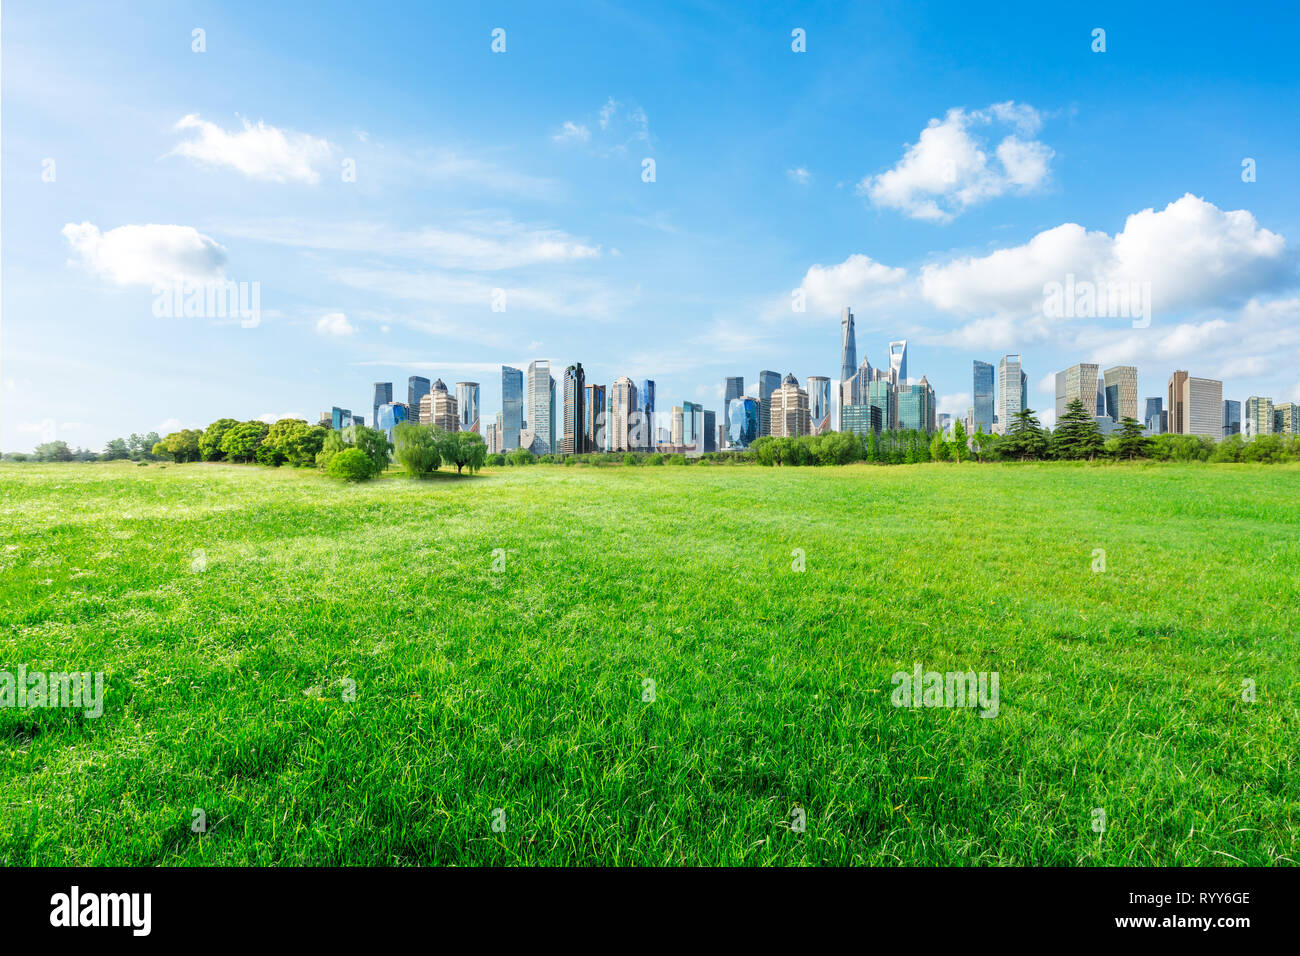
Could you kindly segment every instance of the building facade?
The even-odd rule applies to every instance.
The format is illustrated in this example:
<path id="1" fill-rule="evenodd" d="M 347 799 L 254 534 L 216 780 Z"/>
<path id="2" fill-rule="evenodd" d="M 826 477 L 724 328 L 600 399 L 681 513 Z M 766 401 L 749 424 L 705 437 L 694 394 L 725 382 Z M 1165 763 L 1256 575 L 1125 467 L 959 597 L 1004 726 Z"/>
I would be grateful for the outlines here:
<path id="1" fill-rule="evenodd" d="M 1070 403 L 1075 400 L 1079 400 L 1090 415 L 1098 413 L 1098 365 L 1089 363 L 1082 363 L 1071 366 L 1065 371 L 1056 373 L 1055 382 L 1055 412 L 1058 423 L 1063 418 Z"/>
<path id="2" fill-rule="evenodd" d="M 408 380 L 407 405 L 412 409 L 413 415 L 417 415 L 423 397 L 429 392 L 431 383 L 428 378 L 421 376 L 410 376 Z"/>
<path id="3" fill-rule="evenodd" d="M 770 429 L 769 433 L 774 437 L 795 437 L 810 434 L 811 420 L 808 392 L 799 386 L 797 379 L 791 374 L 787 374 L 783 380 L 781 386 L 773 391 L 770 398 L 769 425 Z"/>
<path id="4" fill-rule="evenodd" d="M 533 450 L 538 455 L 550 454 L 554 447 L 555 430 L 553 417 L 554 405 L 554 380 L 550 373 L 549 359 L 541 359 L 531 362 L 528 369 L 526 415 L 527 426 L 533 434 Z"/>
<path id="5" fill-rule="evenodd" d="M 1224 437 L 1235 434 L 1240 434 L 1242 430 L 1242 424 L 1241 405 L 1240 401 L 1230 400 L 1224 400 Z"/>
<path id="6" fill-rule="evenodd" d="M 897 340 L 889 343 L 889 358 L 890 374 L 895 384 L 900 387 L 908 383 L 907 345 L 906 340 Z"/>
<path id="7" fill-rule="evenodd" d="M 729 414 L 731 402 L 744 395 L 744 376 L 729 376 L 724 379 L 724 396 L 723 423 L 724 435 L 730 435 Z"/>
<path id="8" fill-rule="evenodd" d="M 1133 366 L 1115 366 L 1103 372 L 1104 397 L 1104 413 L 1115 422 L 1122 422 L 1124 418 L 1132 418 L 1138 421 L 1137 369 Z"/>
<path id="9" fill-rule="evenodd" d="M 758 396 L 760 408 L 760 425 L 761 435 L 770 435 L 771 395 L 781 385 L 781 378 L 778 372 L 768 370 L 763 370 L 758 373 Z"/>
<path id="10" fill-rule="evenodd" d="M 993 364 L 975 360 L 973 364 L 973 396 L 974 404 L 971 408 L 973 420 L 972 424 L 980 431 L 989 434 L 993 433 L 995 394 L 995 372 Z"/>
<path id="11" fill-rule="evenodd" d="M 374 389 L 372 415 L 372 422 L 377 422 L 378 418 L 378 410 L 380 406 L 389 403 L 393 402 L 393 386 L 391 382 L 375 382 Z"/>
<path id="12" fill-rule="evenodd" d="M 1300 404 L 1287 402 L 1274 406 L 1274 417 L 1273 428 L 1275 434 L 1300 434 Z"/>
<path id="13" fill-rule="evenodd" d="M 1251 396 L 1245 402 L 1243 418 L 1243 434 L 1249 438 L 1273 433 L 1274 406 L 1270 397 Z"/>
<path id="14" fill-rule="evenodd" d="M 727 442 L 730 448 L 743 450 L 749 447 L 759 436 L 759 406 L 756 399 L 745 395 L 732 400 L 729 404 Z"/>
<path id="15" fill-rule="evenodd" d="M 828 377 L 820 376 L 808 376 L 807 381 L 807 390 L 810 420 L 810 434 L 816 435 L 825 433 L 830 431 L 832 427 L 831 414 L 831 381 Z"/>
<path id="16" fill-rule="evenodd" d="M 521 370 L 508 366 L 502 366 L 502 410 L 500 424 L 501 450 L 508 451 L 519 448 L 519 434 L 523 426 L 523 409 L 524 405 L 523 386 L 523 374 Z"/>
<path id="17" fill-rule="evenodd" d="M 580 362 L 565 368 L 563 375 L 563 391 L 562 436 L 559 452 L 564 455 L 583 454 L 587 452 L 585 429 L 588 417 L 585 411 L 585 405 L 588 397 L 586 388 L 585 373 Z"/>
<path id="18" fill-rule="evenodd" d="M 999 362 L 997 402 L 995 408 L 995 424 L 998 434 L 1008 434 L 1015 415 L 1027 407 L 1027 378 L 1022 367 L 1020 354 L 1005 354 Z"/>
<path id="19" fill-rule="evenodd" d="M 607 433 L 607 444 L 611 451 L 634 451 L 642 449 L 641 438 L 634 427 L 634 418 L 640 414 L 640 404 L 637 386 L 627 376 L 621 376 L 610 385 L 608 402 L 609 412 L 605 425 Z M 653 402 L 653 382 L 649 382 L 651 389 L 651 402 Z"/>
<path id="20" fill-rule="evenodd" d="M 439 378 L 431 387 L 430 391 L 422 400 L 419 420 L 423 424 L 428 424 L 445 431 L 459 431 L 459 417 L 456 399 L 450 395 L 443 381 Z"/>
<path id="21" fill-rule="evenodd" d="M 456 398 L 458 407 L 459 423 L 459 430 L 469 432 L 480 433 L 480 384 L 476 382 L 457 382 L 456 387 Z"/>
<path id="22" fill-rule="evenodd" d="M 898 428 L 902 430 L 916 430 L 929 433 L 935 431 L 935 392 L 924 375 L 918 384 L 898 388 Z"/>
<path id="23" fill-rule="evenodd" d="M 841 431 L 848 432 L 864 438 L 869 432 L 879 436 L 882 429 L 881 410 L 877 406 L 863 404 L 845 406 L 842 410 L 842 423 Z"/>
<path id="24" fill-rule="evenodd" d="M 588 383 L 584 385 L 584 397 L 582 413 L 582 447 L 585 453 L 605 450 L 609 445 L 605 425 L 609 419 L 607 413 L 607 388 L 603 385 Z"/>

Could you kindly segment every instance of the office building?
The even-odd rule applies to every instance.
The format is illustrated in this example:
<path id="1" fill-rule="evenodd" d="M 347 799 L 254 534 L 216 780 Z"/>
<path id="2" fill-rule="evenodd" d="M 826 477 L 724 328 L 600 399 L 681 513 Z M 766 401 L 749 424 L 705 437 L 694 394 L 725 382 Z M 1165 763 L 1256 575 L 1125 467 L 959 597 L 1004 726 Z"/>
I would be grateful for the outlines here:
<path id="1" fill-rule="evenodd" d="M 791 374 L 787 374 L 783 380 L 781 386 L 770 393 L 769 434 L 775 437 L 796 437 L 810 434 L 811 421 L 808 392 L 799 386 L 797 379 Z"/>
<path id="2" fill-rule="evenodd" d="M 409 376 L 408 381 L 408 391 L 406 404 L 410 407 L 413 415 L 417 415 L 423 398 L 430 390 L 430 380 L 422 376 Z"/>
<path id="3" fill-rule="evenodd" d="M 851 433 L 860 437 L 864 437 L 870 432 L 879 436 L 882 430 L 882 420 L 880 408 L 872 405 L 858 404 L 845 406 L 842 410 L 841 421 L 841 431 Z"/>
<path id="4" fill-rule="evenodd" d="M 671 410 L 670 443 L 675 446 L 682 446 L 684 438 L 684 410 L 682 406 L 674 406 Z"/>
<path id="5" fill-rule="evenodd" d="M 917 385 L 900 386 L 898 390 L 898 429 L 903 430 L 917 430 L 929 433 L 935 431 L 935 392 L 923 375 L 920 381 Z"/>
<path id="6" fill-rule="evenodd" d="M 651 447 L 654 435 L 647 437 L 638 431 L 637 422 L 640 414 L 641 398 L 637 387 L 627 376 L 621 376 L 609 386 L 608 406 L 609 410 L 605 425 L 608 448 L 612 451 L 635 451 Z M 651 389 L 651 401 L 653 401 L 653 382 L 649 382 Z"/>
<path id="7" fill-rule="evenodd" d="M 423 424 L 431 425 L 444 431 L 454 432 L 459 430 L 459 417 L 456 399 L 450 395 L 443 381 L 439 379 L 432 385 L 429 393 L 423 397 L 420 412 L 419 421 Z"/>
<path id="8" fill-rule="evenodd" d="M 1224 410 L 1224 437 L 1235 434 L 1240 434 L 1242 430 L 1241 402 L 1234 400 L 1224 400 L 1223 406 Z"/>
<path id="9" fill-rule="evenodd" d="M 685 400 L 682 407 L 683 411 L 682 444 L 692 452 L 699 454 L 703 448 L 703 408 L 701 404 Z"/>
<path id="10" fill-rule="evenodd" d="M 759 423 L 760 413 L 758 401 L 752 397 L 742 396 L 732 400 L 729 404 L 727 443 L 730 448 L 740 450 L 748 448 L 759 436 Z"/>
<path id="11" fill-rule="evenodd" d="M 652 450 L 657 442 L 656 415 L 657 409 L 655 380 L 643 379 L 635 389 L 634 398 L 636 403 L 635 410 L 639 412 L 639 419 L 632 423 L 637 427 L 630 433 L 642 436 L 644 444 L 637 446 L 648 451 Z"/>
<path id="12" fill-rule="evenodd" d="M 1252 438 L 1273 433 L 1274 417 L 1274 410 L 1271 398 L 1265 397 L 1251 396 L 1245 402 L 1243 418 L 1243 435 L 1248 438 Z"/>
<path id="13" fill-rule="evenodd" d="M 519 448 L 519 433 L 523 426 L 523 374 L 521 370 L 508 366 L 502 366 L 502 409 L 500 422 L 501 430 L 501 447 L 504 452 Z"/>
<path id="14" fill-rule="evenodd" d="M 973 388 L 974 404 L 972 408 L 975 429 L 986 434 L 993 434 L 993 427 L 995 395 L 995 372 L 993 364 L 975 360 L 973 364 Z"/>
<path id="15" fill-rule="evenodd" d="M 478 433 L 480 429 L 480 385 L 476 382 L 457 382 L 456 387 L 456 398 L 458 407 L 459 423 L 459 430 Z"/>
<path id="16" fill-rule="evenodd" d="M 1273 431 L 1277 434 L 1300 434 L 1300 404 L 1288 402 L 1280 404 L 1274 406 L 1274 414 Z"/>
<path id="17" fill-rule="evenodd" d="M 1145 398 L 1145 407 L 1142 422 L 1150 434 L 1159 434 L 1165 432 L 1164 417 L 1162 410 L 1163 399 L 1157 396 Z"/>
<path id="18" fill-rule="evenodd" d="M 1103 371 L 1104 405 L 1103 413 L 1116 422 L 1122 422 L 1124 418 L 1138 419 L 1137 370 L 1135 366 L 1117 366 Z"/>
<path id="19" fill-rule="evenodd" d="M 541 359 L 530 362 L 527 379 L 527 399 L 525 411 L 527 426 L 534 434 L 533 450 L 540 455 L 550 454 L 554 446 L 554 380 L 550 373 L 549 360 Z"/>
<path id="20" fill-rule="evenodd" d="M 703 452 L 718 452 L 718 432 L 715 412 L 711 410 L 704 410 L 702 414 L 703 420 Z"/>
<path id="21" fill-rule="evenodd" d="M 1080 401 L 1087 412 L 1091 415 L 1104 413 L 1104 399 L 1102 411 L 1098 412 L 1098 387 L 1099 381 L 1097 364 L 1082 363 L 1071 366 L 1065 371 L 1056 373 L 1055 382 L 1055 407 L 1056 421 L 1060 422 L 1066 413 L 1069 404 L 1075 400 Z M 1004 421 L 1004 430 L 1009 429 L 1009 422 Z"/>
<path id="22" fill-rule="evenodd" d="M 828 377 L 820 376 L 809 376 L 806 381 L 810 420 L 810 434 L 817 435 L 831 431 L 832 426 L 831 417 L 831 381 Z"/>
<path id="23" fill-rule="evenodd" d="M 344 409 L 334 405 L 331 411 L 330 427 L 336 431 L 344 429 L 352 424 L 352 414 L 350 410 Z"/>
<path id="24" fill-rule="evenodd" d="M 1099 376 L 1097 382 L 1095 396 L 1096 396 L 1095 413 L 1096 417 L 1102 417 L 1106 415 L 1105 406 L 1105 393 L 1103 379 Z"/>
<path id="25" fill-rule="evenodd" d="M 849 307 L 845 306 L 842 310 L 842 317 L 841 321 L 842 331 L 841 382 L 847 379 L 855 373 L 857 365 L 854 317 Z"/>
<path id="26" fill-rule="evenodd" d="M 585 406 L 588 396 L 586 388 L 585 373 L 580 363 L 575 363 L 565 368 L 563 375 L 563 398 L 562 433 L 560 453 L 566 455 L 583 454 L 590 450 L 587 446 L 585 429 L 588 417 L 585 411 Z"/>
<path id="27" fill-rule="evenodd" d="M 372 409 L 372 421 L 377 421 L 378 415 L 378 410 L 381 405 L 393 402 L 393 386 L 391 382 L 376 382 L 374 385 Z"/>
<path id="28" fill-rule="evenodd" d="M 889 343 L 889 356 L 890 374 L 896 386 L 902 386 L 907 384 L 908 375 L 907 356 L 907 340 L 899 340 Z"/>
<path id="29" fill-rule="evenodd" d="M 894 432 L 898 427 L 897 398 L 898 392 L 891 378 L 877 377 L 870 382 L 868 387 L 865 404 L 878 409 L 881 429 Z"/>
<path id="30" fill-rule="evenodd" d="M 994 423 L 998 434 L 1008 434 L 1016 414 L 1027 408 L 1027 377 L 1022 367 L 1020 354 L 1005 354 L 999 362 L 998 379 L 998 391 L 994 414 Z"/>
<path id="31" fill-rule="evenodd" d="M 608 419 L 606 386 L 589 383 L 584 385 L 584 393 L 581 424 L 582 444 L 583 453 L 608 450 L 610 440 L 606 434 L 605 426 Z"/>
<path id="32" fill-rule="evenodd" d="M 760 435 L 770 435 L 771 394 L 781 385 L 781 376 L 776 372 L 768 370 L 763 370 L 758 373 L 758 396 L 760 408 Z"/>
<path id="33" fill-rule="evenodd" d="M 403 403 L 385 403 L 376 410 L 374 422 L 376 428 L 384 433 L 390 442 L 394 441 L 395 426 L 410 420 L 412 414 L 410 407 Z"/>
<path id="34" fill-rule="evenodd" d="M 731 402 L 744 395 L 744 376 L 729 376 L 724 379 L 723 424 L 724 433 L 729 434 L 730 429 L 729 422 L 729 413 Z"/>
<path id="35" fill-rule="evenodd" d="M 1223 436 L 1223 405 L 1221 381 L 1192 377 L 1184 370 L 1176 370 L 1170 377 L 1168 385 L 1168 425 L 1170 433 L 1203 435 L 1217 440 Z"/>

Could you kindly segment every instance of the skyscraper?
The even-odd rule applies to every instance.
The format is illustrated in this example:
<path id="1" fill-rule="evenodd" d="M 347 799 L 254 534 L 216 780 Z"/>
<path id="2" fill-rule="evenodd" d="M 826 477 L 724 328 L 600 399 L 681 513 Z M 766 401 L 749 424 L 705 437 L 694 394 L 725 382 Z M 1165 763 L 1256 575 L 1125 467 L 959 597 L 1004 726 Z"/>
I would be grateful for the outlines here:
<path id="1" fill-rule="evenodd" d="M 901 386 L 898 390 L 898 428 L 902 430 L 915 430 L 927 432 L 933 432 L 935 428 L 935 394 L 924 375 L 917 385 Z"/>
<path id="2" fill-rule="evenodd" d="M 894 378 L 895 384 L 901 387 L 907 384 L 908 371 L 907 364 L 907 340 L 899 340 L 889 343 L 889 357 L 891 374 Z"/>
<path id="3" fill-rule="evenodd" d="M 759 436 L 759 404 L 753 397 L 742 396 L 729 402 L 727 442 L 731 449 L 747 449 Z"/>
<path id="4" fill-rule="evenodd" d="M 508 366 L 502 366 L 501 447 L 505 452 L 519 447 L 519 434 L 523 425 L 523 374 L 521 370 Z"/>
<path id="5" fill-rule="evenodd" d="M 554 404 L 554 381 L 550 373 L 549 359 L 539 359 L 530 363 L 528 370 L 526 411 L 528 427 L 533 433 L 534 439 L 533 447 L 538 455 L 550 454 L 554 446 L 554 424 L 552 416 Z"/>
<path id="6" fill-rule="evenodd" d="M 977 430 L 991 435 L 993 431 L 995 388 L 994 365 L 976 360 L 973 364 L 973 394 L 974 398 L 973 413 L 974 424 Z"/>
<path id="7" fill-rule="evenodd" d="M 703 452 L 707 453 L 718 451 L 717 442 L 717 436 L 716 413 L 711 410 L 704 410 L 702 414 L 703 418 Z"/>
<path id="8" fill-rule="evenodd" d="M 584 409 L 587 398 L 585 383 L 585 374 L 581 363 L 575 363 L 565 368 L 562 378 L 563 386 L 562 435 L 559 452 L 565 455 L 586 453 L 584 428 L 586 424 L 586 415 Z"/>
<path id="9" fill-rule="evenodd" d="M 1082 402 L 1084 409 L 1091 415 L 1097 414 L 1099 376 L 1097 364 L 1082 363 L 1071 366 L 1065 371 L 1056 373 L 1055 383 L 1056 387 L 1055 413 L 1057 422 L 1062 420 L 1070 403 L 1076 399 Z M 1009 425 L 1004 423 L 1004 429 Z"/>
<path id="10" fill-rule="evenodd" d="M 1008 434 L 1015 415 L 1026 408 L 1027 394 L 1027 377 L 1023 371 L 1020 354 L 1005 354 L 999 362 L 998 381 L 998 393 L 995 408 L 996 424 L 1000 434 Z"/>
<path id="11" fill-rule="evenodd" d="M 680 446 L 684 443 L 685 429 L 685 419 L 684 408 L 681 406 L 673 406 L 671 412 L 671 418 L 670 443 L 675 446 Z"/>
<path id="12" fill-rule="evenodd" d="M 1274 405 L 1274 418 L 1273 429 L 1275 434 L 1295 434 L 1300 433 L 1300 404 L 1290 402 Z"/>
<path id="13" fill-rule="evenodd" d="M 770 427 L 769 434 L 775 437 L 795 437 L 810 434 L 810 413 L 808 392 L 799 386 L 796 378 L 791 374 L 787 374 L 780 387 L 771 392 L 769 417 Z"/>
<path id="14" fill-rule="evenodd" d="M 865 404 L 878 409 L 881 429 L 888 431 L 898 430 L 898 391 L 891 378 L 879 377 L 870 381 L 865 399 Z"/>
<path id="15" fill-rule="evenodd" d="M 629 377 L 621 376 L 609 387 L 609 414 L 605 424 L 608 437 L 608 447 L 614 451 L 633 451 L 652 446 L 654 441 L 653 433 L 648 437 L 638 436 L 633 419 L 639 412 L 638 390 Z M 649 382 L 651 393 L 651 400 L 653 404 L 653 382 Z"/>
<path id="16" fill-rule="evenodd" d="M 1188 378 L 1188 373 L 1183 370 L 1177 370 L 1172 373 L 1167 386 L 1168 429 L 1170 433 L 1179 434 L 1187 433 L 1185 410 L 1183 404 L 1184 388 Z"/>
<path id="17" fill-rule="evenodd" d="M 1137 370 L 1135 366 L 1117 366 L 1106 370 L 1103 374 L 1104 394 L 1105 394 L 1104 413 L 1117 423 L 1126 418 L 1138 419 Z"/>
<path id="18" fill-rule="evenodd" d="M 850 308 L 846 306 L 842 310 L 842 344 L 841 381 L 847 380 L 854 374 L 857 368 L 857 363 L 854 318 Z"/>
<path id="19" fill-rule="evenodd" d="M 1242 429 L 1241 402 L 1234 400 L 1224 400 L 1223 404 L 1224 412 L 1224 437 L 1235 434 L 1240 434 Z"/>
<path id="20" fill-rule="evenodd" d="M 1203 435 L 1217 440 L 1223 436 L 1222 381 L 1191 377 L 1183 370 L 1176 370 L 1171 376 L 1168 386 L 1169 428 L 1170 433 Z"/>
<path id="21" fill-rule="evenodd" d="M 459 426 L 461 431 L 478 433 L 480 429 L 480 385 L 476 382 L 457 382 L 456 387 L 456 397 L 458 406 Z"/>
<path id="22" fill-rule="evenodd" d="M 1103 380 L 1099 375 L 1097 382 L 1095 396 L 1095 415 L 1098 417 L 1106 417 L 1105 394 L 1105 388 Z"/>
<path id="23" fill-rule="evenodd" d="M 744 394 L 744 376 L 729 376 L 724 379 L 724 400 L 723 417 L 724 433 L 729 436 L 729 415 L 730 405 L 733 400 L 740 397 Z"/>
<path id="24" fill-rule="evenodd" d="M 582 446 L 584 454 L 604 450 L 609 446 L 609 436 L 606 431 L 609 420 L 607 413 L 607 386 L 589 383 L 584 386 L 584 396 L 582 414 Z"/>
<path id="25" fill-rule="evenodd" d="M 703 408 L 701 404 L 685 400 L 682 407 L 683 413 L 682 444 L 686 446 L 689 452 L 698 455 L 703 451 Z"/>
<path id="26" fill-rule="evenodd" d="M 810 376 L 806 379 L 810 419 L 810 434 L 816 435 L 831 431 L 831 393 L 830 389 L 831 381 L 828 377 L 820 376 Z"/>
<path id="27" fill-rule="evenodd" d="M 1273 433 L 1274 415 L 1271 397 L 1250 396 L 1245 402 L 1243 420 L 1243 434 L 1249 438 Z"/>
<path id="28" fill-rule="evenodd" d="M 1165 429 L 1164 418 L 1162 407 L 1163 399 L 1159 396 L 1146 398 L 1144 415 L 1142 420 L 1145 427 L 1153 434 L 1163 433 Z"/>
<path id="29" fill-rule="evenodd" d="M 381 405 L 387 404 L 393 402 L 393 387 L 391 382 L 374 382 L 373 413 L 372 422 L 377 421 L 378 415 L 378 410 Z"/>
<path id="30" fill-rule="evenodd" d="M 430 391 L 430 379 L 420 376 L 409 376 L 408 381 L 408 387 L 407 404 L 410 408 L 413 416 L 418 414 L 422 399 Z"/>
<path id="31" fill-rule="evenodd" d="M 768 370 L 758 372 L 758 395 L 760 407 L 760 435 L 770 435 L 771 393 L 781 385 L 781 376 L 776 372 Z"/>
<path id="32" fill-rule="evenodd" d="M 658 440 L 656 425 L 656 386 L 654 380 L 644 379 L 632 390 L 634 409 L 640 413 L 638 421 L 626 423 L 634 428 L 625 428 L 625 434 L 640 435 L 644 441 L 639 447 L 651 452 Z"/>
<path id="33" fill-rule="evenodd" d="M 429 424 L 444 431 L 454 432 L 459 429 L 459 419 L 456 399 L 451 396 L 442 380 L 438 379 L 432 386 L 429 392 L 421 401 L 420 423 Z"/>

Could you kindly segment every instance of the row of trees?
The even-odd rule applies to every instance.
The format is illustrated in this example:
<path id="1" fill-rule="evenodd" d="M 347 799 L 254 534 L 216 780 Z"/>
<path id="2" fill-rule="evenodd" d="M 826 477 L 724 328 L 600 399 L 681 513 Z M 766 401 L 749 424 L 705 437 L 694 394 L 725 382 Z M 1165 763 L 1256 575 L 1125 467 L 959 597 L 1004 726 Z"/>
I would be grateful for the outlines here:
<path id="1" fill-rule="evenodd" d="M 155 431 L 143 435 L 134 433 L 127 438 L 116 438 L 108 442 L 102 452 L 97 453 L 88 449 L 79 447 L 74 449 L 61 439 L 39 444 L 32 453 L 12 452 L 3 454 L 4 460 L 22 462 L 26 461 L 49 462 L 87 462 L 120 460 L 151 461 L 160 459 L 155 447 L 160 440 Z"/>

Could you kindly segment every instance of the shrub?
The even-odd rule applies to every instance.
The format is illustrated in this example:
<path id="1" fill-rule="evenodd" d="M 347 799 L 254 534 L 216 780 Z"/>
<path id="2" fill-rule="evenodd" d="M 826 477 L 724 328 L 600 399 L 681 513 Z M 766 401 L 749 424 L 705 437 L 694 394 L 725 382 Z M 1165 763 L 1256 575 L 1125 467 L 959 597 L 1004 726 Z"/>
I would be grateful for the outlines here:
<path id="1" fill-rule="evenodd" d="M 352 447 L 334 454 L 328 465 L 328 474 L 333 477 L 352 482 L 362 481 L 370 479 L 375 473 L 372 460 L 360 449 Z"/>

